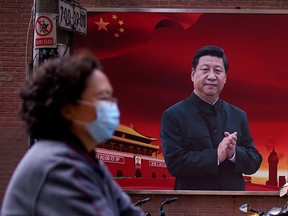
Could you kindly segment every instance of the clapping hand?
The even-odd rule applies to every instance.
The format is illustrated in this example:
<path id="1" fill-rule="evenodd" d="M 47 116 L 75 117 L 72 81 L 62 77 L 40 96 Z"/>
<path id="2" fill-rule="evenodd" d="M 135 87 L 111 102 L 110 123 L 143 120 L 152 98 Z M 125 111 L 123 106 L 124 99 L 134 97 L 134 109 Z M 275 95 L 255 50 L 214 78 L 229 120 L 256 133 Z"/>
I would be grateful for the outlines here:
<path id="1" fill-rule="evenodd" d="M 235 152 L 236 145 L 237 139 L 237 132 L 235 132 L 231 134 L 228 132 L 224 132 L 224 136 L 225 136 L 219 145 L 217 151 L 218 155 L 218 159 L 220 163 L 224 161 L 227 158 L 231 158 L 234 156 Z"/>

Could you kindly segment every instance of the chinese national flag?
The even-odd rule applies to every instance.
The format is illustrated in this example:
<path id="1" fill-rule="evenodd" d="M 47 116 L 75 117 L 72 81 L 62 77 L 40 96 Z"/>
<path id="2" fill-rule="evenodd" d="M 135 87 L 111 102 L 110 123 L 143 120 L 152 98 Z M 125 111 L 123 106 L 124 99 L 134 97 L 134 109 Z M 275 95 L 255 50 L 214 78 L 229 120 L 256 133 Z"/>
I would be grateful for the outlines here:
<path id="1" fill-rule="evenodd" d="M 87 36 L 76 35 L 75 42 L 76 40 L 76 48 L 88 48 L 94 52 L 99 59 L 110 58 L 122 54 L 133 51 L 141 47 L 149 41 L 150 36 L 154 29 L 166 27 L 175 25 L 185 29 L 190 27 L 196 23 L 200 15 L 201 14 L 175 13 L 127 13 L 123 12 L 107 13 L 88 13 L 88 19 L 87 23 L 88 27 Z"/>

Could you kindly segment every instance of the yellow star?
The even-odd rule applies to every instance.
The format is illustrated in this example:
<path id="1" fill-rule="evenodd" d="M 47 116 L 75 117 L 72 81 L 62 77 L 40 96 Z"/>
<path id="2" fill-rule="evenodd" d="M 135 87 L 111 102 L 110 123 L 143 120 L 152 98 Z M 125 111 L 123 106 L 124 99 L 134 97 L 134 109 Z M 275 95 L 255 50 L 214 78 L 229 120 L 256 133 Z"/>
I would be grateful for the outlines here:
<path id="1" fill-rule="evenodd" d="M 121 28 L 119 30 L 120 33 L 124 33 L 125 29 Z"/>
<path id="2" fill-rule="evenodd" d="M 117 18 L 117 15 L 112 15 L 112 19 L 117 20 L 118 16 Z"/>
<path id="3" fill-rule="evenodd" d="M 116 38 L 120 37 L 121 36 L 117 33 L 115 33 L 114 36 Z"/>
<path id="4" fill-rule="evenodd" d="M 108 22 L 104 22 L 102 18 L 103 17 L 101 17 L 99 22 L 93 22 L 96 23 L 98 26 L 98 31 L 100 31 L 102 29 L 106 30 L 107 31 L 108 31 L 106 26 L 110 23 Z"/>
<path id="5" fill-rule="evenodd" d="M 119 20 L 118 24 L 121 26 L 122 25 L 124 25 L 124 21 L 123 20 Z"/>

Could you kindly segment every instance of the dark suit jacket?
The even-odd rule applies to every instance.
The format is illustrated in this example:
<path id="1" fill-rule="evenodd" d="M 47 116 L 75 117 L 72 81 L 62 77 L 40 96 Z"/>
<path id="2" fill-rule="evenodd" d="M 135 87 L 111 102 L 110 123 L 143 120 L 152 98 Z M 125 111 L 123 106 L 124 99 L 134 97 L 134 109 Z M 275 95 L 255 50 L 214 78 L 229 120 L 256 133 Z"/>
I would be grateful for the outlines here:
<path id="1" fill-rule="evenodd" d="M 185 189 L 206 190 L 245 190 L 244 178 L 242 174 L 254 174 L 259 168 L 262 161 L 262 157 L 255 147 L 251 136 L 246 113 L 238 108 L 230 104 L 219 99 L 214 106 L 215 111 L 213 123 L 209 117 L 212 105 L 201 100 L 194 92 L 190 97 L 174 105 L 163 112 L 162 116 L 161 135 L 163 151 L 166 164 L 169 171 L 172 175 L 176 177 L 175 188 L 179 190 Z M 217 149 L 218 145 L 224 137 L 225 130 L 230 133 L 237 132 L 237 137 L 235 163 L 227 159 L 218 165 Z"/>

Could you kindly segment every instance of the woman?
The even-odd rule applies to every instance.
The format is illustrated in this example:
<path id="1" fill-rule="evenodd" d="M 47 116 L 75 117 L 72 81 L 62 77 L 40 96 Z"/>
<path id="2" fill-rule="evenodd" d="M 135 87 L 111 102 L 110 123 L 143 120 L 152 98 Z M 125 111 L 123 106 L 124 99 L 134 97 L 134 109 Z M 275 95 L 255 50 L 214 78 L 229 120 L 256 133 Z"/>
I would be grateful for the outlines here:
<path id="1" fill-rule="evenodd" d="M 92 215 L 114 216 L 123 215 L 127 216 L 145 215 L 138 207 L 133 206 L 127 194 L 122 191 L 102 163 L 95 158 L 95 146 L 112 136 L 119 123 L 119 112 L 116 101 L 113 96 L 113 89 L 106 75 L 102 72 L 100 64 L 92 55 L 82 55 L 50 60 L 34 71 L 34 76 L 29 80 L 21 91 L 22 104 L 19 112 L 22 120 L 26 123 L 28 134 L 37 141 L 31 147 L 19 164 L 13 175 L 5 195 L 1 215 L 39 215 L 43 216 L 48 215 L 54 216 L 61 215 L 81 215 L 85 216 Z"/>

